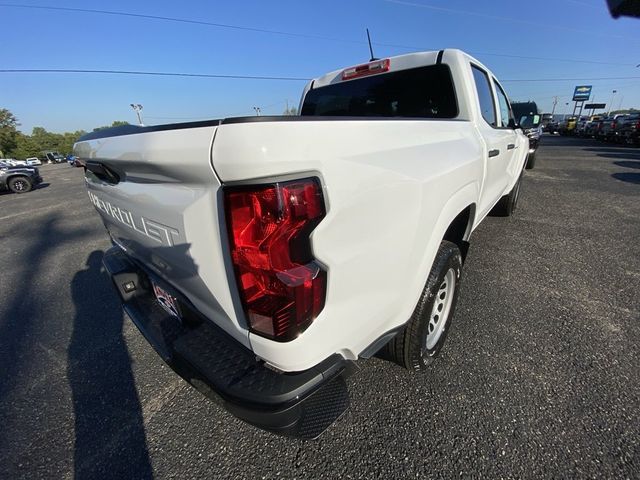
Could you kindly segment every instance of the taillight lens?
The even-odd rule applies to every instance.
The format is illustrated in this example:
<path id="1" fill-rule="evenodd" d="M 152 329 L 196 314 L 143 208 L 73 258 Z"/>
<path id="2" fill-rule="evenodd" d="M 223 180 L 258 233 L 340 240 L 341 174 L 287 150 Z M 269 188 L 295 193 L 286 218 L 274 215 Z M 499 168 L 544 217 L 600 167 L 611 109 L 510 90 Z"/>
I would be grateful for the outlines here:
<path id="1" fill-rule="evenodd" d="M 288 341 L 294 339 L 308 327 L 324 308 L 327 272 L 314 259 L 311 249 L 310 234 L 326 214 L 321 185 L 317 178 L 306 179 L 253 186 L 226 187 L 224 191 L 227 226 L 229 232 L 231 255 L 241 299 L 252 331 L 260 335 L 279 341 Z"/>

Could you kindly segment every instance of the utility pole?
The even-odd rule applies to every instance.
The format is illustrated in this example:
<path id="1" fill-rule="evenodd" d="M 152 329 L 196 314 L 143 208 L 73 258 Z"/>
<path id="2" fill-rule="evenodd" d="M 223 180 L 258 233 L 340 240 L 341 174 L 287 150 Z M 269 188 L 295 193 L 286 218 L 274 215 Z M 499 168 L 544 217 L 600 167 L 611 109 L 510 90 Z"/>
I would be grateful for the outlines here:
<path id="1" fill-rule="evenodd" d="M 617 90 L 613 90 L 612 93 L 611 100 L 609 106 L 608 113 L 607 111 L 607 116 L 609 116 L 612 109 L 613 100 L 615 95 L 617 92 Z"/>
<path id="2" fill-rule="evenodd" d="M 256 116 L 260 116 L 261 114 L 261 108 L 259 107 L 253 107 L 254 111 L 256 112 Z"/>
<path id="3" fill-rule="evenodd" d="M 134 103 L 130 104 L 131 108 L 135 111 L 138 119 L 138 122 L 140 126 L 144 126 L 142 118 L 141 111 L 143 110 L 143 106 L 140 104 L 132 104 Z"/>
<path id="4" fill-rule="evenodd" d="M 556 96 L 554 96 L 554 100 L 553 104 L 552 113 L 551 111 L 552 118 L 553 120 L 553 116 L 555 112 L 556 106 L 558 102 L 558 97 Z"/>

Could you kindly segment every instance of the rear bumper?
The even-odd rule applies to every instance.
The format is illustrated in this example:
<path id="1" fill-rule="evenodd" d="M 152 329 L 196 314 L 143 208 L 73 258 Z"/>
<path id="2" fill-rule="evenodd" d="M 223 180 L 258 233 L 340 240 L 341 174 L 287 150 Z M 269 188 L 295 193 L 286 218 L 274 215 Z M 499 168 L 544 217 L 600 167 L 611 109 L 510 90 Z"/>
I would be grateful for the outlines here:
<path id="1" fill-rule="evenodd" d="M 279 373 L 269 368 L 250 351 L 196 311 L 187 299 L 155 277 L 116 246 L 105 252 L 103 263 L 122 300 L 125 311 L 144 336 L 168 365 L 184 379 L 208 397 L 220 404 L 237 417 L 257 427 L 277 433 L 304 438 L 316 438 L 347 409 L 349 401 L 345 380 L 352 364 L 336 354 L 310 369 L 293 373 Z M 182 312 L 182 321 L 167 313 L 156 301 L 151 288 L 150 279 L 177 296 Z M 129 282 L 134 282 L 135 290 L 127 292 L 123 285 Z"/>

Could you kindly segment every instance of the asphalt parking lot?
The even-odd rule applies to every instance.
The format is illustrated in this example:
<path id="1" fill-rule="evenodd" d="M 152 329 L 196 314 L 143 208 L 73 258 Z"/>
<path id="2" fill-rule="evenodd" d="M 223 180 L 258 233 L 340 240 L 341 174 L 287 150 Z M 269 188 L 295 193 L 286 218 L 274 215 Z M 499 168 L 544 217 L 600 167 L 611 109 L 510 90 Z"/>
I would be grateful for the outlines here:
<path id="1" fill-rule="evenodd" d="M 0 294 L 0 478 L 292 478 L 525 477 L 636 478 L 640 477 L 640 178 L 640 149 L 614 146 L 589 140 L 544 136 L 535 169 L 527 172 L 515 218 L 488 218 L 473 235 L 454 327 L 440 358 L 426 375 L 411 374 L 378 358 L 360 362 L 360 371 L 349 379 L 352 408 L 316 441 L 300 441 L 274 436 L 244 424 L 202 396 L 169 370 L 119 309 L 118 298 L 101 270 L 100 257 L 110 242 L 86 195 L 82 170 L 63 165 L 41 167 L 45 185 L 25 195 L 0 194 L 0 264 L 2 271 Z"/>

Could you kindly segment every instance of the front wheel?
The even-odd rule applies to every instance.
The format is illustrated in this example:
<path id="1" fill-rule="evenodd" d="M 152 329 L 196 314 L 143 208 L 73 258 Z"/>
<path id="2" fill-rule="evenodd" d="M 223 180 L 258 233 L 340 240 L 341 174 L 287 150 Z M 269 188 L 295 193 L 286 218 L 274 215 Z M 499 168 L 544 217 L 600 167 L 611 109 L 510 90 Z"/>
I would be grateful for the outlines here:
<path id="1" fill-rule="evenodd" d="M 417 305 L 409 322 L 388 344 L 385 357 L 410 370 L 419 371 L 424 369 L 433 362 L 443 347 L 454 313 L 460 285 L 462 262 L 461 253 L 457 245 L 444 240 L 440 245 L 432 268 L 427 281 Z"/>
<path id="2" fill-rule="evenodd" d="M 8 186 L 11 191 L 15 193 L 24 193 L 30 191 L 32 188 L 32 182 L 26 177 L 13 177 L 8 182 Z"/>

